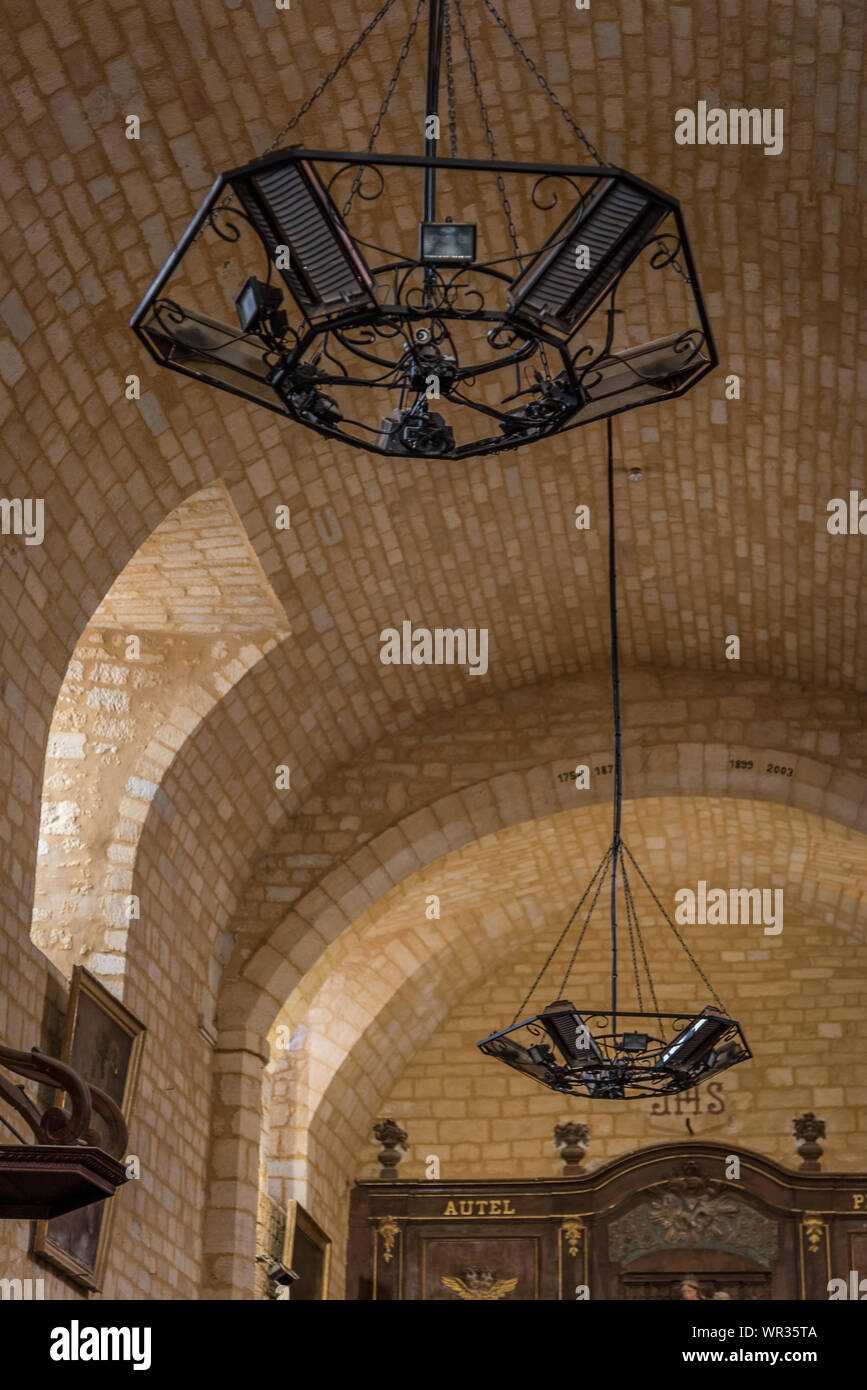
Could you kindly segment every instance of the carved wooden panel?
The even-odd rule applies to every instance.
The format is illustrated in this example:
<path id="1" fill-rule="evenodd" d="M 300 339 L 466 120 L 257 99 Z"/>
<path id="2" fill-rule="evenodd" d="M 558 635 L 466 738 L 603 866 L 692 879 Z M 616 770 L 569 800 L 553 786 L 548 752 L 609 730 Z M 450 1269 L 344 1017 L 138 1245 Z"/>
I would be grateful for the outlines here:
<path id="1" fill-rule="evenodd" d="M 408 1243 L 408 1256 L 417 1278 L 408 1278 L 405 1296 L 426 1301 L 495 1301 L 538 1300 L 543 1236 L 538 1232 L 517 1235 L 506 1231 L 461 1238 L 427 1229 L 411 1233 Z M 418 1248 L 417 1262 L 413 1259 Z"/>
<path id="2" fill-rule="evenodd" d="M 867 1279 L 867 1175 L 792 1171 L 751 1152 L 698 1139 L 690 1143 L 655 1145 L 575 1176 L 533 1180 L 387 1181 L 357 1183 L 351 1197 L 347 1295 L 348 1299 L 470 1301 L 574 1300 L 587 1287 L 590 1299 L 647 1300 L 682 1298 L 728 1301 L 827 1299 L 830 1274 L 845 1277 L 852 1268 Z M 738 1179 L 726 1177 L 732 1153 L 741 1161 Z"/>

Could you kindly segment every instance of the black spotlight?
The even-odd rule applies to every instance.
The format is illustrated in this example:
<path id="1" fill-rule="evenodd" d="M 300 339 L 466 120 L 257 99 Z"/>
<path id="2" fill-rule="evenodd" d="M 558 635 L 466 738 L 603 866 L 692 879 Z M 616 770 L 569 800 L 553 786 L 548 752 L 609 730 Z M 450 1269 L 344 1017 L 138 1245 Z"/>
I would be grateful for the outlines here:
<path id="1" fill-rule="evenodd" d="M 285 332 L 288 322 L 286 314 L 280 308 L 283 298 L 282 291 L 278 288 L 264 283 L 254 276 L 250 276 L 244 284 L 234 303 L 241 327 L 245 333 L 259 331 L 264 327 L 274 336 L 280 336 L 281 332 Z"/>
<path id="2" fill-rule="evenodd" d="M 390 416 L 382 419 L 376 445 L 383 451 L 400 455 L 408 453 L 419 453 L 429 456 L 444 455 L 454 448 L 454 434 L 442 415 L 427 408 L 426 402 L 422 400 L 410 409 L 393 411 Z"/>

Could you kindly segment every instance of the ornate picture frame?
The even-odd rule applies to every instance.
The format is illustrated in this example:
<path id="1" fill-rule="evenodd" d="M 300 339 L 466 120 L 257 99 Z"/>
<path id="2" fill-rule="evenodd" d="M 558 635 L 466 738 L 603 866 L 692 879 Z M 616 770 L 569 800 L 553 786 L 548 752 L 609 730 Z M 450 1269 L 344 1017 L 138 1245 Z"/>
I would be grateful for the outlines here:
<path id="1" fill-rule="evenodd" d="M 129 1123 L 137 1082 L 146 1027 L 81 965 L 73 968 L 62 1053 L 62 1059 L 74 1067 L 87 1081 L 102 1088 L 114 1100 Z M 101 1290 L 113 1226 L 114 1201 L 107 1199 L 37 1224 L 32 1251 L 91 1292 Z"/>
<path id="2" fill-rule="evenodd" d="M 300 1276 L 291 1286 L 289 1297 L 291 1301 L 304 1301 L 327 1300 L 332 1241 L 328 1235 L 296 1200 L 292 1199 L 287 1203 L 283 1264 Z"/>

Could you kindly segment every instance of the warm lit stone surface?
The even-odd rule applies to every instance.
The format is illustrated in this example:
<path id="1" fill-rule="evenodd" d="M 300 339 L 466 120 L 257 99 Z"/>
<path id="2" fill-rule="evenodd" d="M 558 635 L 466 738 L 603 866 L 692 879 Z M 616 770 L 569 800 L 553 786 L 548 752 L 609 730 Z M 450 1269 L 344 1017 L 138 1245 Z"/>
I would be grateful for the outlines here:
<path id="1" fill-rule="evenodd" d="M 275 1067 L 270 1137 L 281 1196 L 295 1189 L 331 1231 L 343 1229 L 342 1185 L 371 1159 L 369 1124 L 388 1106 L 411 1129 L 413 1174 L 430 1144 L 447 1166 L 510 1163 L 521 1171 L 553 1172 L 550 1114 L 461 1058 L 480 1020 L 530 971 L 549 915 L 525 905 L 545 861 L 516 847 L 544 843 L 563 906 L 572 890 L 554 845 L 576 795 L 558 772 L 610 759 L 602 433 L 585 431 L 476 466 L 382 462 L 341 449 L 229 397 L 156 370 L 127 330 L 128 318 L 218 171 L 258 154 L 371 15 L 352 0 L 319 14 L 305 6 L 48 2 L 7 8 L 1 103 L 4 131 L 0 209 L 0 486 L 3 496 L 45 499 L 45 543 L 0 536 L 1 1038 L 13 1047 L 61 1045 L 65 980 L 76 961 L 96 971 L 149 1026 L 132 1134 L 144 1175 L 120 1195 L 105 1296 L 123 1298 L 250 1294 L 261 1153 L 260 1083 L 267 1036 L 279 1019 L 308 1024 L 307 1041 Z M 695 833 L 677 798 L 699 799 L 702 853 L 784 876 L 793 911 L 767 959 L 729 959 L 708 942 L 713 978 L 748 1010 L 795 1003 L 808 1029 L 842 1027 L 864 975 L 861 890 L 866 766 L 863 537 L 827 535 L 826 502 L 865 485 L 859 169 L 863 164 L 863 16 L 837 4 L 757 10 L 596 0 L 586 13 L 554 0 L 509 9 L 517 33 L 606 156 L 682 198 L 720 351 L 722 369 L 682 401 L 619 419 L 617 487 L 628 790 L 662 890 L 698 876 L 684 856 Z M 790 1062 L 770 1020 L 752 1027 L 764 1050 L 761 1116 L 747 1110 L 747 1071 L 731 1082 L 732 1135 L 785 1158 L 784 1117 L 805 1096 L 829 1121 L 829 1164 L 864 1166 L 861 1062 L 827 1073 L 834 1032 L 820 1032 L 820 1061 Z M 502 901 L 505 962 L 458 873 L 452 896 L 464 902 L 461 947 L 435 934 L 366 963 L 363 989 L 333 957 L 386 898 L 451 857 L 468 865 L 487 836 L 513 852 L 487 882 Z M 475 6 L 466 5 L 471 33 L 498 75 L 485 89 L 501 153 L 573 160 L 581 150 Z M 399 0 L 390 23 L 304 122 L 311 146 L 364 144 L 411 13 Z M 490 672 L 477 680 L 454 668 L 383 668 L 378 633 L 406 617 L 418 623 L 489 628 Z M 675 145 L 674 110 L 703 100 L 785 108 L 785 152 Z M 382 148 L 418 147 L 424 90 L 417 73 L 396 95 Z M 594 1119 L 588 1162 L 661 1132 L 611 1128 Z M 2 1269 L 29 1274 L 27 1223 L 3 1223 Z M 586 798 L 599 844 L 608 785 L 600 775 Z M 218 249 L 196 274 L 231 298 Z M 116 897 L 138 895 L 142 917 L 118 924 Z M 70 1282 L 41 1268 L 48 1296 L 79 1296 Z M 462 149 L 483 153 L 477 119 L 466 112 Z M 525 1127 L 476 1139 L 462 1124 Z M 437 1028 L 447 1040 L 432 1063 L 420 1052 Z M 727 372 L 742 376 L 742 400 L 723 399 Z M 141 662 L 124 660 L 128 633 L 142 635 Z M 576 504 L 591 507 L 591 531 L 574 531 Z M 741 662 L 725 661 L 728 633 L 741 635 Z M 141 116 L 141 141 L 124 138 L 126 115 Z M 275 529 L 276 506 L 291 506 L 292 530 Z M 127 375 L 141 376 L 141 400 L 124 399 Z M 274 785 L 277 766 L 291 768 L 291 791 Z M 646 481 L 631 486 L 624 471 L 640 462 Z M 298 1071 L 297 1115 L 285 1110 Z"/>

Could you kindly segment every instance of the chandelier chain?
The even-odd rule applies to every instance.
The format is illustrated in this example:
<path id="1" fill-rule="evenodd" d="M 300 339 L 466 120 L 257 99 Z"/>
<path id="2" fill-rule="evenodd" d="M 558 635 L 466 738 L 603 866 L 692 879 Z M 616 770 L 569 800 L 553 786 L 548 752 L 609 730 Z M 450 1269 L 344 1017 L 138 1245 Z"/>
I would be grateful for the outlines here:
<path id="1" fill-rule="evenodd" d="M 635 926 L 635 930 L 653 1003 L 654 1010 L 658 1015 L 660 1011 L 652 975 L 645 948 L 637 913 L 634 902 L 631 885 L 628 881 L 626 872 L 625 859 L 621 859 L 621 864 L 625 886 L 624 891 L 627 899 L 628 909 L 632 914 Z"/>
<path id="2" fill-rule="evenodd" d="M 639 924 L 638 913 L 635 909 L 635 900 L 632 896 L 632 884 L 628 882 L 626 860 L 621 858 L 620 863 L 625 886 L 624 890 L 627 897 L 628 907 L 632 914 L 635 924 L 635 934 L 638 939 L 638 946 L 645 964 L 645 972 L 650 989 L 650 996 L 653 1000 L 653 1008 L 656 1013 L 660 1013 L 659 999 L 656 998 L 656 987 L 653 982 L 653 975 L 650 971 L 650 964 L 645 947 L 645 940 L 642 936 L 641 924 Z"/>
<path id="3" fill-rule="evenodd" d="M 598 865 L 560 935 L 525 997 L 520 1005 L 512 1024 L 518 1019 L 546 973 L 570 928 L 581 909 L 597 877 L 604 869 L 610 857 L 610 846 Z"/>
<path id="4" fill-rule="evenodd" d="M 631 899 L 625 865 L 621 864 L 621 872 L 626 910 L 626 915 L 632 958 L 633 970 L 636 987 L 639 1011 L 643 1011 L 642 993 L 636 951 Z"/>
<path id="5" fill-rule="evenodd" d="M 572 114 L 562 103 L 538 69 L 504 19 L 497 11 L 490 0 L 484 0 L 485 6 L 495 21 L 508 37 L 513 47 L 555 107 L 559 110 L 564 119 L 581 141 L 590 155 L 598 165 L 603 166 L 603 161 L 598 152 Z"/>
<path id="6" fill-rule="evenodd" d="M 496 159 L 496 151 L 494 137 L 490 124 L 486 105 L 483 98 L 480 82 L 461 6 L 460 0 L 455 0 L 455 5 L 473 85 L 480 110 L 487 143 L 492 159 Z M 520 260 L 519 245 L 511 207 L 502 175 L 498 174 L 496 180 L 507 222 L 509 232 L 516 258 Z"/>
<path id="7" fill-rule="evenodd" d="M 368 139 L 367 152 L 372 152 L 380 132 L 383 121 L 388 111 L 392 97 L 417 30 L 421 12 L 426 0 L 418 0 L 417 8 L 382 101 L 377 118 Z M 363 178 L 363 167 L 355 176 L 342 212 L 344 218 L 349 215 L 353 201 Z"/>
<path id="8" fill-rule="evenodd" d="M 566 122 L 584 145 L 591 157 L 600 167 L 604 167 L 604 163 L 598 152 L 572 114 L 563 104 L 544 77 L 503 18 L 497 11 L 490 0 L 484 0 L 485 6 L 495 21 L 507 36 L 518 54 L 554 106 L 558 109 Z M 675 257 L 670 263 L 673 270 L 688 286 L 692 284 L 688 274 Z M 665 253 L 665 246 L 660 240 L 655 243 Z"/>
<path id="9" fill-rule="evenodd" d="M 577 941 L 562 981 L 560 992 L 560 997 L 564 997 L 569 977 L 571 973 L 590 920 L 594 910 L 607 874 L 603 873 L 599 880 L 580 935 Z M 613 864 L 613 845 L 606 856 L 606 861 Z"/>
<path id="10" fill-rule="evenodd" d="M 613 424 L 610 415 L 606 421 L 608 508 L 609 512 L 608 563 L 613 722 L 614 732 L 614 786 L 612 840 L 612 863 L 610 896 L 612 1029 L 616 1033 L 617 997 L 617 933 L 616 910 L 617 869 L 621 851 L 620 833 L 622 808 L 622 752 L 616 580 Z"/>
<path id="11" fill-rule="evenodd" d="M 320 83 L 311 95 L 264 151 L 261 157 L 265 157 L 276 149 L 282 142 L 290 131 L 295 127 L 360 48 L 369 36 L 394 5 L 396 0 L 386 0 L 386 2 L 340 58 L 335 66 Z"/>
<path id="12" fill-rule="evenodd" d="M 444 0 L 443 12 L 445 44 L 449 135 L 450 147 L 450 156 L 456 159 L 458 151 L 456 116 L 456 103 L 453 64 L 451 20 L 449 0 Z"/>
<path id="13" fill-rule="evenodd" d="M 698 963 L 672 920 L 660 901 L 631 852 L 624 843 L 621 847 L 635 868 L 657 907 L 695 969 L 710 992 L 719 1008 L 724 1010 L 724 1005 Z"/>
<path id="14" fill-rule="evenodd" d="M 326 76 L 279 133 L 263 151 L 259 157 L 264 158 L 275 150 L 290 132 L 295 127 L 360 48 L 366 39 L 395 4 L 397 0 L 386 0 L 386 2 L 338 61 L 336 65 Z M 235 193 L 231 192 L 214 207 L 206 225 L 213 224 L 213 219 L 217 214 L 230 208 L 235 200 Z M 195 239 L 202 234 L 203 226 Z"/>

